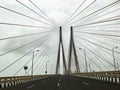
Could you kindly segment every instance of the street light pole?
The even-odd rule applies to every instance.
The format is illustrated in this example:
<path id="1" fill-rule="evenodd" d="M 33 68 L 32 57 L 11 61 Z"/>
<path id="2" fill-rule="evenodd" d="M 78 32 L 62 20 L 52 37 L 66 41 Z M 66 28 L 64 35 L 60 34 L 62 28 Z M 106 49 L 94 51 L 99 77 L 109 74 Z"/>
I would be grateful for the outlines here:
<path id="1" fill-rule="evenodd" d="M 83 48 L 85 60 L 86 72 L 88 72 L 88 68 L 86 55 L 86 50 L 84 49 Z M 82 50 L 82 48 L 78 48 L 81 50 Z"/>
<path id="2" fill-rule="evenodd" d="M 53 64 L 51 62 L 51 74 L 53 74 L 53 69 L 52 71 L 53 67 Z"/>
<path id="3" fill-rule="evenodd" d="M 38 52 L 40 51 L 38 50 L 35 51 L 33 51 L 32 62 L 32 67 L 31 72 L 31 76 L 33 76 L 33 72 L 34 66 L 34 53 L 37 51 Z"/>
<path id="4" fill-rule="evenodd" d="M 115 48 L 117 49 L 118 47 L 113 47 L 112 50 L 113 59 L 114 67 L 115 72 L 116 70 L 116 64 L 114 51 Z"/>
<path id="5" fill-rule="evenodd" d="M 48 63 L 50 61 L 46 61 L 46 70 L 45 72 L 47 75 L 48 71 L 47 72 Z"/>
<path id="6" fill-rule="evenodd" d="M 86 55 L 86 51 L 87 50 L 83 49 L 84 50 L 85 62 L 86 68 L 86 72 L 88 72 L 88 68 Z"/>
<path id="7" fill-rule="evenodd" d="M 89 62 L 89 67 L 90 73 L 92 71 L 91 66 L 91 60 L 93 59 L 90 59 Z"/>
<path id="8" fill-rule="evenodd" d="M 32 66 L 31 77 L 33 75 L 33 71 L 34 59 L 34 50 L 33 52 L 32 62 Z"/>
<path id="9" fill-rule="evenodd" d="M 116 65 L 118 71 L 119 69 L 119 63 L 117 61 L 117 67 Z"/>

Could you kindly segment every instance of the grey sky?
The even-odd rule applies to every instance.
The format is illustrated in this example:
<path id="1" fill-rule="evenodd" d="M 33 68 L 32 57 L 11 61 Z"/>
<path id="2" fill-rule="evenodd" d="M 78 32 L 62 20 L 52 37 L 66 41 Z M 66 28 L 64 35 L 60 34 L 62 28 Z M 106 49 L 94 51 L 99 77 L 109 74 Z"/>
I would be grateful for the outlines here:
<path id="1" fill-rule="evenodd" d="M 44 52 L 44 54 L 41 49 L 42 54 L 39 52 L 35 58 L 35 61 L 40 54 L 42 56 L 41 57 L 35 66 L 36 69 L 38 63 L 40 63 L 39 68 L 42 64 L 43 67 L 37 70 L 36 70 L 35 74 L 44 74 L 45 68 L 45 62 L 49 60 L 48 69 L 49 73 L 55 71 L 55 66 L 56 62 L 58 45 L 59 36 L 59 27 L 55 28 L 55 26 L 54 25 L 50 26 L 25 17 L 11 12 L 4 9 L 0 8 L 0 22 L 21 24 L 38 26 L 43 27 L 51 27 L 51 29 L 45 29 L 31 28 L 15 26 L 0 25 L 0 38 L 4 38 L 8 37 L 21 35 L 41 32 L 51 30 L 53 31 L 51 35 L 47 38 L 49 38 L 48 42 L 42 45 L 45 40 L 50 32 L 38 35 L 30 36 L 22 38 L 3 40 L 0 41 L 0 54 L 2 54 L 13 49 L 35 40 L 46 35 L 47 35 L 46 38 L 43 39 L 28 46 L 24 47 L 21 49 L 14 51 L 13 52 L 3 56 L 0 56 L 0 70 L 4 69 L 5 67 L 11 63 L 16 60 L 29 51 L 34 47 L 40 43 L 42 46 L 38 47 L 38 50 L 39 49 L 43 48 Z M 77 50 L 78 57 L 79 59 L 81 71 L 84 71 L 85 69 L 83 52 L 78 49 L 79 47 L 86 48 L 86 51 L 91 60 L 91 62 L 88 57 L 88 64 L 90 61 L 92 70 L 103 70 L 113 70 L 112 52 L 110 51 L 94 45 L 86 41 L 84 41 L 75 37 L 75 41 Z M 40 9 L 44 11 L 49 17 L 59 25 L 63 25 L 65 22 L 72 14 L 84 0 L 32 0 L 36 5 L 40 7 Z M 75 35 L 81 37 L 81 38 L 86 39 L 101 45 L 110 49 L 115 46 L 120 47 L 119 42 L 120 44 L 119 38 L 117 37 L 109 37 L 106 39 L 107 36 L 100 37 L 100 36 L 93 35 L 75 32 L 74 33 Z M 4 6 L 5 7 L 37 19 L 41 20 L 43 22 L 50 23 L 23 6 L 15 0 L 0 0 L 0 6 Z M 116 4 L 115 6 L 105 11 L 103 11 L 98 14 L 94 15 L 91 17 L 71 25 L 80 25 L 101 20 L 115 16 L 119 15 L 120 11 L 120 10 L 116 11 L 116 12 L 106 15 L 103 14 L 105 14 L 112 11 L 113 10 L 120 8 L 120 4 Z M 115 31 L 119 32 L 119 27 L 113 25 L 114 28 L 95 26 L 93 24 L 93 27 L 89 27 L 89 29 L 85 27 L 74 28 L 75 31 L 84 31 L 88 32 L 105 34 L 120 35 L 120 33 L 112 32 L 108 32 L 106 33 L 106 31 Z M 97 0 L 95 3 L 83 12 L 77 17 L 71 22 L 73 22 L 80 18 L 81 18 L 105 6 L 115 1 L 116 0 Z M 31 53 L 25 57 L 12 66 L 8 69 L 1 73 L 0 72 L 0 76 L 9 76 L 14 75 L 17 71 L 21 67 L 32 57 L 32 53 Z M 66 57 L 67 60 L 68 58 L 69 35 L 69 31 L 70 25 L 66 25 L 63 29 L 63 39 Z M 34 10 L 43 15 L 40 11 L 33 6 L 28 0 L 18 0 L 20 1 Z M 87 6 L 94 0 L 87 0 L 85 3 L 78 11 L 75 15 L 81 11 Z M 101 57 L 105 59 L 106 60 L 97 59 L 87 48 L 100 55 Z M 115 63 L 118 67 L 120 63 L 119 58 L 119 54 L 115 53 L 117 62 Z M 24 75 L 24 71 L 23 69 L 16 75 Z M 112 22 L 106 23 L 104 24 L 110 24 L 117 23 L 120 21 L 116 21 Z M 30 62 L 26 65 L 30 68 L 31 64 Z M 104 30 L 105 32 L 102 32 L 98 30 Z M 119 48 L 115 51 L 119 52 Z M 104 15 L 102 18 L 100 15 Z M 42 59 L 42 57 L 48 59 Z M 100 69 L 98 66 L 96 65 L 100 65 Z M 112 39 L 117 39 L 115 40 Z M 102 56 L 107 56 L 105 57 Z M 62 63 L 61 66 L 62 68 Z"/>

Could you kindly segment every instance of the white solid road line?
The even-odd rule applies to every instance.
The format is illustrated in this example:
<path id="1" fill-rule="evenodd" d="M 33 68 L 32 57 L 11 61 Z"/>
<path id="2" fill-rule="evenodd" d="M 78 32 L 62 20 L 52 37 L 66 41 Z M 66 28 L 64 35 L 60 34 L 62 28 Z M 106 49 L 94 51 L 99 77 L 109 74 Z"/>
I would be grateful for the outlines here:
<path id="1" fill-rule="evenodd" d="M 86 82 L 81 82 L 84 84 L 88 86 L 90 84 Z"/>
<path id="2" fill-rule="evenodd" d="M 36 86 L 37 85 L 32 85 L 28 87 L 26 88 L 29 89 L 30 89 Z"/>

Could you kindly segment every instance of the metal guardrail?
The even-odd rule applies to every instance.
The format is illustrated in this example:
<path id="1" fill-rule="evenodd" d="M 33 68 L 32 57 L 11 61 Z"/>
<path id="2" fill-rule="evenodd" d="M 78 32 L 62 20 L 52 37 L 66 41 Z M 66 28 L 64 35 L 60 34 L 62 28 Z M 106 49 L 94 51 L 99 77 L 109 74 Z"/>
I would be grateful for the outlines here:
<path id="1" fill-rule="evenodd" d="M 41 79 L 44 78 L 46 78 L 54 75 L 35 75 L 33 76 L 23 76 L 9 77 L 0 77 L 0 88 L 4 88 L 17 85 L 28 82 Z"/>
<path id="2" fill-rule="evenodd" d="M 74 73 L 71 75 L 81 76 L 82 77 L 95 79 L 104 81 L 116 83 L 120 83 L 120 71 L 105 71 L 101 72 L 95 72 L 81 73 Z"/>

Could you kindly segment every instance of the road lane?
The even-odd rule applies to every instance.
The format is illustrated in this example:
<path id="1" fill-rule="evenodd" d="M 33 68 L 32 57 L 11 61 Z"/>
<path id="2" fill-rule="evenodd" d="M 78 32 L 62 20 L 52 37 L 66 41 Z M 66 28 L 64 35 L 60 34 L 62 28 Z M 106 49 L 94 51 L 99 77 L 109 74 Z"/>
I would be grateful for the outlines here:
<path id="1" fill-rule="evenodd" d="M 59 75 L 57 76 L 51 77 L 38 80 L 31 82 L 26 83 L 24 84 L 18 85 L 14 87 L 10 87 L 5 89 L 0 89 L 1 90 L 98 90 L 96 89 L 103 90 L 120 90 L 120 84 L 110 83 L 102 81 L 100 81 L 93 79 L 84 78 L 73 76 L 60 75 L 59 77 Z"/>

